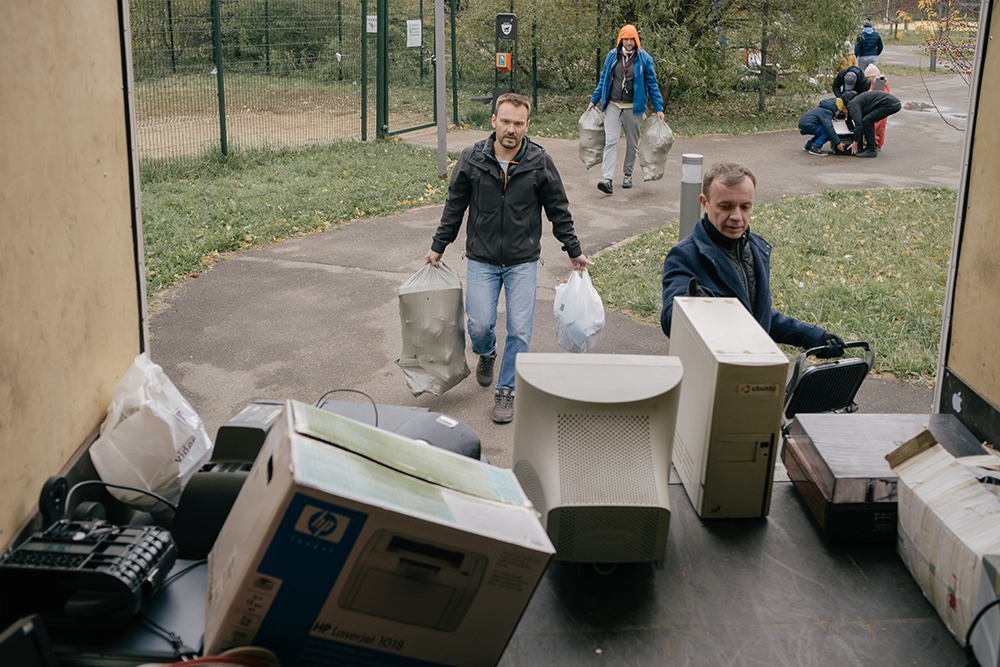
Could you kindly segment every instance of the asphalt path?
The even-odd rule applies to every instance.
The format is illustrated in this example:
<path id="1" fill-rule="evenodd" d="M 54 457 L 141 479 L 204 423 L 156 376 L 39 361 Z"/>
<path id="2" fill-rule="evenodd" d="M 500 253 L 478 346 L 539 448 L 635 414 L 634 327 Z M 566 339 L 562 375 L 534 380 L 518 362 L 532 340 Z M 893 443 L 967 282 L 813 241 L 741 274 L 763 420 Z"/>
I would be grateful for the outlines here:
<path id="1" fill-rule="evenodd" d="M 421 267 L 443 207 L 437 204 L 389 217 L 362 220 L 260 249 L 231 254 L 197 279 L 166 291 L 152 309 L 150 353 L 200 414 L 210 434 L 248 402 L 257 398 L 291 398 L 311 403 L 332 388 L 364 391 L 380 404 L 419 406 L 451 415 L 471 425 L 482 438 L 485 453 L 495 465 L 511 466 L 513 427 L 491 423 L 492 390 L 479 387 L 472 376 L 442 396 L 412 396 L 396 363 L 402 346 L 396 288 Z M 598 192 L 599 169 L 586 170 L 579 159 L 577 141 L 537 139 L 553 157 L 564 180 L 584 252 L 594 257 L 606 248 L 678 217 L 681 154 L 703 154 L 705 166 L 722 160 L 746 163 L 758 177 L 757 202 L 839 188 L 959 186 L 969 95 L 968 86 L 957 76 L 890 78 L 891 91 L 903 102 L 904 110 L 889 118 L 885 147 L 877 159 L 810 155 L 802 151 L 804 139 L 795 129 L 741 136 L 713 135 L 678 139 L 671 150 L 664 179 L 621 191 L 620 165 L 613 196 Z M 572 265 L 550 233 L 543 238 L 532 352 L 559 352 L 552 312 L 555 285 L 567 279 Z M 869 378 L 859 395 L 860 410 L 870 413 L 930 413 L 932 391 L 890 379 Z M 657 325 L 639 324 L 611 311 L 597 353 L 667 355 L 669 342 Z M 486 136 L 484 132 L 449 131 L 447 149 L 454 152 Z M 446 253 L 445 260 L 464 277 L 464 233 Z M 887 47 L 882 61 L 909 64 L 921 57 L 906 47 Z M 406 136 L 414 144 L 436 146 L 436 132 Z M 497 334 L 503 339 L 502 302 Z M 474 372 L 475 357 L 467 350 L 468 363 Z M 333 398 L 363 399 L 343 393 Z"/>

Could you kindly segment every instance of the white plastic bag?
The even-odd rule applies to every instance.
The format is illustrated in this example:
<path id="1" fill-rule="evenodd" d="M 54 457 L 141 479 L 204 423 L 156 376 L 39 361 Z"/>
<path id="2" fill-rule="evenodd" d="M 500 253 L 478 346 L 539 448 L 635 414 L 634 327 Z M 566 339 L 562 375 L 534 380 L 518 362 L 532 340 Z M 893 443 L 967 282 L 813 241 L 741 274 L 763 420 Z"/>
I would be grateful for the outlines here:
<path id="1" fill-rule="evenodd" d="M 557 286 L 554 307 L 557 338 L 561 347 L 568 352 L 586 352 L 596 345 L 604 328 L 605 318 L 602 300 L 592 284 L 588 271 L 584 268 L 583 272 L 573 271 L 568 281 Z"/>
<path id="2" fill-rule="evenodd" d="M 668 153 L 674 142 L 674 136 L 666 122 L 660 120 L 655 116 L 650 116 L 640 139 L 638 149 L 638 160 L 643 173 L 644 181 L 652 181 L 661 179 L 664 174 Z"/>
<path id="3" fill-rule="evenodd" d="M 396 363 L 402 369 L 409 389 L 415 397 L 425 392 L 438 396 L 459 383 L 471 373 L 465 359 L 464 309 L 460 277 L 446 264 L 440 260 L 437 267 L 427 263 L 397 289 L 402 330 L 402 352 Z"/>
<path id="4" fill-rule="evenodd" d="M 599 106 L 593 106 L 584 113 L 579 120 L 580 130 L 579 155 L 587 169 L 602 163 L 605 143 L 604 115 Z"/>
<path id="5" fill-rule="evenodd" d="M 92 461 L 101 479 L 106 482 L 148 490 L 176 503 L 188 481 L 211 456 L 213 445 L 198 415 L 165 374 L 160 366 L 154 363 L 143 353 L 135 357 L 133 364 L 116 386 L 100 436 L 89 449 Z M 164 509 L 161 503 L 149 496 L 136 492 L 109 488 L 109 492 L 123 502 L 141 510 Z"/>

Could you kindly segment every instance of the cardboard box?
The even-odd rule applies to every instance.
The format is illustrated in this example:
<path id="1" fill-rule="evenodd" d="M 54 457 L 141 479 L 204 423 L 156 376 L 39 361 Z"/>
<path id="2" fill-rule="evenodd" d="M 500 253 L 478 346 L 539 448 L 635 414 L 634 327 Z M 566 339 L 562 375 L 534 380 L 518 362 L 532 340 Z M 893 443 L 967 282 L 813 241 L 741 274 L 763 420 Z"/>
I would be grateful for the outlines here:
<path id="1" fill-rule="evenodd" d="M 975 470 L 962 464 L 939 444 L 929 430 L 924 431 L 885 457 L 898 477 L 898 552 L 911 573 L 948 628 L 962 645 L 976 610 L 977 589 L 984 555 L 1000 553 L 1000 501 L 979 482 Z"/>
<path id="2" fill-rule="evenodd" d="M 511 472 L 296 402 L 288 402 L 265 442 L 209 557 L 208 605 L 205 640 L 206 655 L 250 643 L 272 649 L 286 667 L 371 665 L 496 665 L 554 551 L 537 515 Z"/>

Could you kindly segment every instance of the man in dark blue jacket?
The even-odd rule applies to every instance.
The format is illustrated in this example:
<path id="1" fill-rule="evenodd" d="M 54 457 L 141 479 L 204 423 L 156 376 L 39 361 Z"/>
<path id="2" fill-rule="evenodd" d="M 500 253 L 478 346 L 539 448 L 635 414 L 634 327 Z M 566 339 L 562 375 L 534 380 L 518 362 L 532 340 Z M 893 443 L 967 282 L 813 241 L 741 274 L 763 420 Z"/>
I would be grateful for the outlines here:
<path id="1" fill-rule="evenodd" d="M 775 342 L 809 348 L 827 345 L 828 349 L 818 356 L 838 356 L 844 343 L 839 337 L 817 326 L 805 323 L 772 309 L 769 279 L 771 245 L 762 238 L 749 232 L 749 222 L 755 195 L 755 176 L 744 166 L 731 163 L 719 163 L 712 166 L 703 178 L 703 191 L 700 198 L 705 214 L 691 233 L 670 250 L 665 259 L 662 278 L 663 292 L 661 327 L 666 335 L 670 335 L 674 296 L 696 296 L 738 298 Z"/>
<path id="2" fill-rule="evenodd" d="M 878 32 L 874 31 L 870 20 L 865 20 L 862 32 L 858 36 L 855 48 L 855 55 L 858 61 L 858 66 L 862 71 L 870 64 L 877 64 L 878 55 L 882 52 L 883 46 L 881 38 Z"/>
<path id="3" fill-rule="evenodd" d="M 506 298 L 506 341 L 494 397 L 493 422 L 504 423 L 512 422 L 516 355 L 529 349 L 537 289 L 537 264 L 541 251 L 542 208 L 576 271 L 593 264 L 580 249 L 562 180 L 550 155 L 526 136 L 531 105 L 524 96 L 511 92 L 498 97 L 492 121 L 495 131 L 490 137 L 464 149 L 452 173 L 447 200 L 425 262 L 437 266 L 447 246 L 456 239 L 465 214 L 468 209 L 466 233 L 466 311 L 473 352 L 480 356 L 475 375 L 480 386 L 491 386 L 498 345 L 495 330 L 501 286 Z"/>
<path id="4" fill-rule="evenodd" d="M 842 102 L 838 103 L 838 98 L 829 98 L 820 101 L 819 105 L 802 115 L 798 123 L 800 134 L 805 135 L 814 135 L 805 143 L 804 150 L 812 155 L 819 156 L 827 155 L 820 150 L 828 139 L 838 151 L 843 152 L 845 148 L 833 126 L 833 120 L 842 110 Z"/>

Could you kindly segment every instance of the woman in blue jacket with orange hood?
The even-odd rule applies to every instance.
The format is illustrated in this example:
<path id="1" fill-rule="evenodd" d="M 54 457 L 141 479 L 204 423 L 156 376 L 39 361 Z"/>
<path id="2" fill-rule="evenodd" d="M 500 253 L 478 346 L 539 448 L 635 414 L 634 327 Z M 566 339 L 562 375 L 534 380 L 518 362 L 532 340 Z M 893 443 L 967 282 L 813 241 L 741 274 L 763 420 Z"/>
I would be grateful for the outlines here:
<path id="1" fill-rule="evenodd" d="M 610 195 L 613 191 L 613 180 L 617 159 L 617 147 L 623 127 L 626 135 L 626 150 L 623 169 L 624 175 L 622 187 L 627 189 L 632 187 L 632 174 L 636 156 L 640 127 L 649 100 L 653 105 L 659 120 L 664 120 L 663 101 L 658 85 L 652 57 L 641 49 L 636 28 L 628 23 L 619 32 L 616 48 L 610 51 L 606 58 L 600 79 L 590 101 L 588 109 L 599 103 L 605 114 L 605 143 L 602 165 L 603 180 L 597 185 L 600 190 Z"/>

